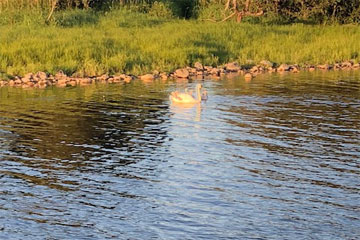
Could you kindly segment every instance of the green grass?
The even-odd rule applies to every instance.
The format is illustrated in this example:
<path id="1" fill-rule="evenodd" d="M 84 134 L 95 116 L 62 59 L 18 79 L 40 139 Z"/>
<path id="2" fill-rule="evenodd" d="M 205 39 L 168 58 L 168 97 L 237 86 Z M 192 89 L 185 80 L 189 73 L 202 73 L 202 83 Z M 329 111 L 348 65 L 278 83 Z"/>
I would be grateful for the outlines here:
<path id="1" fill-rule="evenodd" d="M 270 25 L 245 23 L 237 24 L 232 22 L 220 23 L 213 23 L 204 21 L 172 19 L 168 20 L 143 14 L 120 10 L 114 10 L 105 14 L 89 11 L 75 10 L 57 13 L 50 24 L 46 25 L 43 20 L 46 14 L 32 11 L 15 14 L 3 13 L 0 17 L 0 74 L 5 75 L 21 75 L 31 72 L 43 71 L 53 73 L 62 70 L 68 74 L 75 73 L 80 76 L 88 76 L 99 75 L 106 73 L 114 74 L 119 73 L 140 74 L 155 70 L 164 71 L 171 71 L 176 68 L 191 65 L 197 61 L 210 65 L 218 65 L 231 61 L 237 61 L 242 64 L 259 62 L 265 59 L 278 63 L 314 64 L 329 63 L 351 59 L 360 60 L 360 26 L 350 25 L 327 26 L 298 24 L 290 25 Z"/>

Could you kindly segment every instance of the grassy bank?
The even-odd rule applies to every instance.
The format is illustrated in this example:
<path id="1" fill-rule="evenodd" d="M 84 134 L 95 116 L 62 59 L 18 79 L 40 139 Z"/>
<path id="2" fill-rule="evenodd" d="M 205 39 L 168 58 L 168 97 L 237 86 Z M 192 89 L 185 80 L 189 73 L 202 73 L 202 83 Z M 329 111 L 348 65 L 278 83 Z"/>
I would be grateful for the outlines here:
<path id="1" fill-rule="evenodd" d="M 243 64 L 248 63 L 256 63 L 265 59 L 278 63 L 287 63 L 304 65 L 309 64 L 333 63 L 350 59 L 360 60 L 360 26 L 351 25 L 329 26 L 295 24 L 291 25 L 270 25 L 243 23 L 239 24 L 231 22 L 218 23 L 190 20 L 168 20 L 143 14 L 119 10 L 115 10 L 104 14 L 81 10 L 76 10 L 56 13 L 54 20 L 48 25 L 43 22 L 43 13 L 34 11 L 28 12 L 3 13 L 0 17 L 0 79 L 8 75 L 23 75 L 29 72 L 43 71 L 53 73 L 62 70 L 68 74 L 76 74 L 80 76 L 87 76 L 122 73 L 139 74 L 153 71 L 171 71 L 176 68 L 191 65 L 197 61 L 210 65 L 218 65 L 231 61 L 237 61 Z"/>

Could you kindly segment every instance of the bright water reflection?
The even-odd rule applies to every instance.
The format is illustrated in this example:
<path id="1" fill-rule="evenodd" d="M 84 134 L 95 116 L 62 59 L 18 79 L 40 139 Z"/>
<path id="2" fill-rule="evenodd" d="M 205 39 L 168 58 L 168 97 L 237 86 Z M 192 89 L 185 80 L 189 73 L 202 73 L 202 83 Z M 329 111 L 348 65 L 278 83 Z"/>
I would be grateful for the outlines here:
<path id="1" fill-rule="evenodd" d="M 195 85 L 195 83 L 177 82 L 145 84 L 138 82 L 127 85 L 103 85 L 65 89 L 29 90 L 0 88 L 0 239 L 273 239 L 355 239 L 360 235 L 360 75 L 357 71 L 282 75 L 262 75 L 249 83 L 240 78 L 203 82 L 210 96 L 207 102 L 189 107 L 170 106 L 167 95 L 173 90 Z"/>

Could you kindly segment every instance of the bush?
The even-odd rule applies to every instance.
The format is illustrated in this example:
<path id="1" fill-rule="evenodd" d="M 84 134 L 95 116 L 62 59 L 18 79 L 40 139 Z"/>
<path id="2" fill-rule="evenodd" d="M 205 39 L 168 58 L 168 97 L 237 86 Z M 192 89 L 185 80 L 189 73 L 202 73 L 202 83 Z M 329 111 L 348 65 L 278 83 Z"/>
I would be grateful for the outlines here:
<path id="1" fill-rule="evenodd" d="M 152 5 L 148 11 L 149 15 L 156 17 L 171 18 L 173 17 L 173 13 L 171 9 L 169 4 L 167 3 L 155 1 Z"/>
<path id="2" fill-rule="evenodd" d="M 174 14 L 175 15 L 179 17 L 188 18 L 194 17 L 196 12 L 195 10 L 198 2 L 195 0 L 169 0 L 169 1 L 172 7 Z"/>
<path id="3" fill-rule="evenodd" d="M 64 27 L 71 27 L 88 25 L 97 23 L 99 19 L 98 14 L 91 10 L 82 10 L 79 9 L 75 10 L 69 10 L 57 12 L 54 17 L 54 21 L 56 25 Z"/>

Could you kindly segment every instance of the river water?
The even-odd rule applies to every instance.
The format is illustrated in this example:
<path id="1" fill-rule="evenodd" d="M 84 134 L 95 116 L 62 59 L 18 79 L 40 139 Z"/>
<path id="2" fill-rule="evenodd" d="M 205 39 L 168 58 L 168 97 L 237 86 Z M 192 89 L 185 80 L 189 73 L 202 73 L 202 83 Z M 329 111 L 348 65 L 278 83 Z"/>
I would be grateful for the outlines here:
<path id="1" fill-rule="evenodd" d="M 358 239 L 360 235 L 360 72 L 343 71 L 290 74 L 263 74 L 250 81 L 237 77 L 218 80 L 176 81 L 146 83 L 138 81 L 125 85 L 94 85 L 82 87 L 27 90 L 12 88 L 0 88 L 0 239 L 253 239 Z M 194 87 L 200 81 L 207 90 L 210 98 L 200 105 L 182 106 L 171 105 L 168 96 L 171 91 Z"/>

